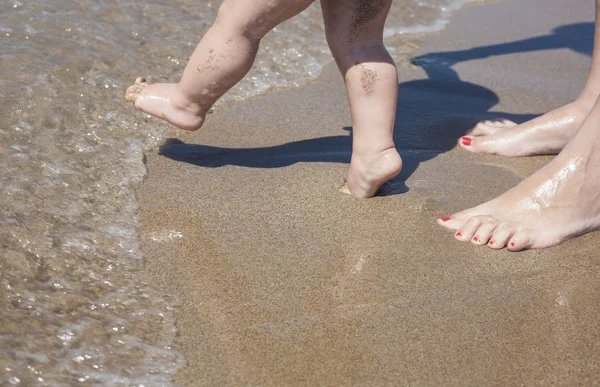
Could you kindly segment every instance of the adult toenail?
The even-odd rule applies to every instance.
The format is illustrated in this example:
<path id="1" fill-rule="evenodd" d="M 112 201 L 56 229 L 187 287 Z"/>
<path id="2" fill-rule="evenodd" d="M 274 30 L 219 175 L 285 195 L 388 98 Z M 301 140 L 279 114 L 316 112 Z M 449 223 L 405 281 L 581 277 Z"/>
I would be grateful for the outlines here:
<path id="1" fill-rule="evenodd" d="M 514 244 L 516 243 L 512 242 L 510 243 L 511 247 L 514 247 L 516 245 Z"/>
<path id="2" fill-rule="evenodd" d="M 444 222 L 450 221 L 449 220 L 452 218 L 447 217 L 444 217 L 440 219 Z"/>
<path id="3" fill-rule="evenodd" d="M 473 240 L 477 242 L 478 241 L 479 241 L 478 237 L 474 236 L 476 237 L 473 237 Z"/>
<path id="4" fill-rule="evenodd" d="M 463 138 L 462 136 L 462 144 L 465 146 L 470 146 L 472 143 L 472 138 L 464 136 Z"/>
<path id="5" fill-rule="evenodd" d="M 490 241 L 489 243 L 490 245 L 494 245 L 494 241 Z"/>
<path id="6" fill-rule="evenodd" d="M 463 235 L 459 232 L 455 234 L 457 235 L 455 236 L 459 237 Z"/>

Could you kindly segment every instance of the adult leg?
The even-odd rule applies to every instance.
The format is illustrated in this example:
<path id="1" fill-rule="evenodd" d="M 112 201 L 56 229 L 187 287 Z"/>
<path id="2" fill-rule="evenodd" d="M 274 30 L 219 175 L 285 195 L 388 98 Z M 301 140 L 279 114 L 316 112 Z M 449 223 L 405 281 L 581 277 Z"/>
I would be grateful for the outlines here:
<path id="1" fill-rule="evenodd" d="M 384 182 L 396 176 L 401 171 L 402 163 L 393 141 L 393 129 L 396 109 L 398 80 L 395 64 L 383 44 L 383 29 L 392 1 L 388 0 L 322 0 L 322 7 L 328 43 L 334 58 L 344 78 L 351 110 L 353 129 L 352 157 L 344 191 L 359 197 L 372 197 Z"/>
<path id="2" fill-rule="evenodd" d="M 574 136 L 591 110 L 600 94 L 600 0 L 596 0 L 596 12 L 595 39 L 591 70 L 584 88 L 581 94 L 574 102 L 520 125 L 507 120 L 483 122 L 479 124 L 464 137 L 459 140 L 459 145 L 466 150 L 477 153 L 489 153 L 512 157 L 545 154 L 558 154 Z"/>
<path id="3" fill-rule="evenodd" d="M 191 57 L 183 73 L 181 80 L 176 84 L 161 83 L 149 85 L 141 77 L 126 91 L 126 100 L 134 101 L 137 108 L 149 114 L 163 119 L 185 130 L 197 130 L 202 126 L 206 113 L 217 100 L 244 77 L 250 69 L 254 61 L 260 42 L 264 35 L 280 23 L 298 14 L 310 5 L 315 0 L 225 0 L 219 10 L 216 20 L 203 37 Z"/>

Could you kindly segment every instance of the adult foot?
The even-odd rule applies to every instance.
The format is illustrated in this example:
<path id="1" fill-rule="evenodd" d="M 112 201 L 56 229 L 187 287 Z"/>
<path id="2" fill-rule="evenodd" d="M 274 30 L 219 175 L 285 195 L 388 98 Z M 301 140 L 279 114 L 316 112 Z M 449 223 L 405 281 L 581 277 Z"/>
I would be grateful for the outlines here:
<path id="1" fill-rule="evenodd" d="M 548 154 L 558 154 L 574 136 L 593 106 L 594 101 L 589 99 L 581 99 L 520 125 L 508 120 L 485 121 L 480 123 L 463 137 L 459 140 L 459 144 L 463 149 L 476 153 L 486 153 L 512 157 Z"/>
<path id="2" fill-rule="evenodd" d="M 470 241 L 476 245 L 486 245 L 495 249 L 509 248 L 512 252 L 530 248 L 544 248 L 557 245 L 566 240 L 592 231 L 600 229 L 600 102 L 589 115 L 574 138 L 557 157 L 539 171 L 496 199 L 471 209 L 438 220 L 438 224 L 456 231 L 455 238 L 461 241 Z"/>
<path id="3" fill-rule="evenodd" d="M 198 130 L 204 122 L 205 116 L 205 110 L 185 98 L 178 89 L 177 84 L 158 83 L 156 84 L 148 84 L 144 78 L 138 77 L 134 84 L 127 89 L 125 97 L 126 100 L 135 103 L 136 108 L 156 117 L 160 118 L 176 126 L 181 129 L 191 131 Z"/>
<path id="4" fill-rule="evenodd" d="M 368 198 L 374 196 L 381 185 L 399 174 L 402 168 L 402 160 L 395 148 L 390 148 L 380 152 L 365 154 L 353 153 L 345 185 L 340 189 L 342 192 L 363 198 Z"/>

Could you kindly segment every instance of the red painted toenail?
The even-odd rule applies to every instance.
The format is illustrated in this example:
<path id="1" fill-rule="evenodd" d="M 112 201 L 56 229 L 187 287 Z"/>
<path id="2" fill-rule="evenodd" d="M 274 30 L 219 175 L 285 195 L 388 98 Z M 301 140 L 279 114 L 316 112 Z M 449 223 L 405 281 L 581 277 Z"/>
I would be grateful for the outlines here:
<path id="1" fill-rule="evenodd" d="M 447 217 L 444 217 L 440 219 L 444 222 L 450 221 L 449 220 L 452 218 Z"/>
<path id="2" fill-rule="evenodd" d="M 479 241 L 478 237 L 474 237 L 473 240 L 477 242 L 478 241 Z"/>
<path id="3" fill-rule="evenodd" d="M 457 235 L 456 236 L 460 237 L 461 236 L 463 235 L 459 232 L 455 234 Z"/>
<path id="4" fill-rule="evenodd" d="M 512 241 L 510 245 L 512 246 L 510 247 L 512 247 L 516 246 L 515 245 L 514 241 L 513 243 Z"/>
<path id="5" fill-rule="evenodd" d="M 472 142 L 472 138 L 464 136 L 463 138 L 462 136 L 462 144 L 465 146 L 470 146 Z"/>
<path id="6" fill-rule="evenodd" d="M 490 245 L 494 245 L 494 241 L 490 241 L 489 243 Z"/>

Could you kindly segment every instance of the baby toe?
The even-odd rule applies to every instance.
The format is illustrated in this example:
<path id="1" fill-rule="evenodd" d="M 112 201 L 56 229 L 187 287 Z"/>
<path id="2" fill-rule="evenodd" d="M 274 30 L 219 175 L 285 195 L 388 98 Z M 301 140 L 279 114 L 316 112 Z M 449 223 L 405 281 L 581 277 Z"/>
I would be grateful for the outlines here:
<path id="1" fill-rule="evenodd" d="M 127 88 L 125 95 L 125 97 L 126 101 L 135 102 L 136 99 L 139 94 L 139 91 L 136 85 Z"/>

